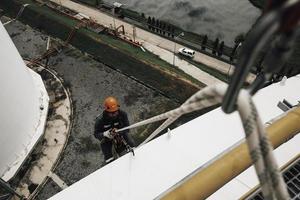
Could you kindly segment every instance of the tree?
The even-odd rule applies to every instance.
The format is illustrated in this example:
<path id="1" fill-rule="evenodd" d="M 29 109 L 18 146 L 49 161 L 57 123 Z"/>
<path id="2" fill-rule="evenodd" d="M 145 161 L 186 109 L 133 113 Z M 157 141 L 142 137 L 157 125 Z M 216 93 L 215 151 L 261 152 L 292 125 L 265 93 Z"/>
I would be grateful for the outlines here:
<path id="1" fill-rule="evenodd" d="M 231 52 L 230 57 L 230 61 L 232 62 L 235 56 L 238 45 L 238 44 L 237 42 Z"/>
<path id="2" fill-rule="evenodd" d="M 159 31 L 160 22 L 157 18 L 156 22 L 155 27 L 156 25 L 157 31 L 158 33 Z"/>
<path id="3" fill-rule="evenodd" d="M 162 34 L 162 29 L 163 23 L 164 22 L 160 21 L 159 26 L 159 33 Z"/>
<path id="4" fill-rule="evenodd" d="M 149 16 L 147 20 L 148 28 L 149 29 L 151 29 L 151 17 Z"/>
<path id="5" fill-rule="evenodd" d="M 175 29 L 172 25 L 171 30 L 171 35 L 173 39 L 175 34 Z"/>
<path id="6" fill-rule="evenodd" d="M 234 39 L 235 44 L 238 44 L 244 41 L 245 39 L 245 37 L 243 33 L 242 33 L 235 37 L 235 41 Z"/>
<path id="7" fill-rule="evenodd" d="M 220 44 L 219 49 L 218 47 L 217 54 L 218 56 L 222 56 L 223 54 L 224 46 L 224 42 L 223 40 Z"/>
<path id="8" fill-rule="evenodd" d="M 151 20 L 152 30 L 155 31 L 155 18 L 153 16 Z"/>
<path id="9" fill-rule="evenodd" d="M 214 54 L 215 55 L 219 44 L 219 40 L 217 37 L 216 40 L 215 40 L 213 45 L 212 54 Z"/>
<path id="10" fill-rule="evenodd" d="M 168 37 L 170 37 L 171 33 L 171 27 L 168 23 L 167 26 Z"/>
<path id="11" fill-rule="evenodd" d="M 96 0 L 96 5 L 98 6 L 104 3 L 103 2 L 102 0 L 101 0 Z"/>
<path id="12" fill-rule="evenodd" d="M 162 26 L 161 27 L 163 31 L 163 35 L 165 35 L 166 24 L 163 22 L 162 21 Z"/>
<path id="13" fill-rule="evenodd" d="M 206 34 L 203 38 L 201 45 L 203 47 L 200 49 L 205 50 L 206 49 L 206 45 L 208 40 L 208 36 Z"/>

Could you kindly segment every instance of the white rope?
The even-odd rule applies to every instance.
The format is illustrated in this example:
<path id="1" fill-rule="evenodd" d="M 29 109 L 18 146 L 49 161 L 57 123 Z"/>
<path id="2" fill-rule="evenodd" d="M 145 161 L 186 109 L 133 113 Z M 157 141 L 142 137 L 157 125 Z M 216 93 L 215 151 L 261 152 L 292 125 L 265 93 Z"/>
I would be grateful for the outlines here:
<path id="1" fill-rule="evenodd" d="M 221 102 L 214 98 L 213 99 L 209 98 L 211 99 L 206 98 L 202 99 L 199 97 L 204 96 L 206 92 L 206 95 L 211 93 L 214 89 L 212 88 L 206 88 L 204 91 L 204 89 L 198 92 L 189 98 L 183 105 L 187 105 L 191 103 L 192 102 L 196 101 L 196 99 L 201 99 L 202 101 L 202 107 L 199 107 L 198 110 L 200 110 L 211 106 L 217 104 Z M 166 128 L 175 121 L 181 116 L 184 114 L 180 114 L 180 115 L 173 117 L 168 118 L 164 123 L 160 126 L 143 142 L 138 146 L 141 146 L 143 145 L 152 139 L 156 136 L 163 130 Z M 225 85 L 218 85 L 214 87 L 218 87 L 222 90 L 225 91 Z M 221 89 L 222 88 L 224 89 Z"/>
<path id="2" fill-rule="evenodd" d="M 238 110 L 242 120 L 246 136 L 246 139 L 252 161 L 253 161 L 256 172 L 261 185 L 261 189 L 263 193 L 265 199 L 272 199 L 282 200 L 289 199 L 289 195 L 286 187 L 282 177 L 279 172 L 277 164 L 273 154 L 273 148 L 270 143 L 263 124 L 259 116 L 249 93 L 245 91 L 242 91 L 243 94 L 240 94 L 238 100 Z"/>
<path id="3" fill-rule="evenodd" d="M 118 130 L 115 132 L 120 132 L 125 130 L 134 128 L 151 123 L 165 119 L 174 119 L 184 114 L 192 112 L 221 102 L 221 99 L 216 95 L 218 90 L 225 92 L 227 87 L 225 84 L 219 84 L 219 85 L 207 87 L 198 92 L 194 95 L 184 104 L 178 108 L 159 115 L 153 117 L 140 122 L 136 123 L 124 128 Z"/>
<path id="4" fill-rule="evenodd" d="M 275 159 L 273 155 L 273 149 L 265 132 L 265 129 L 252 100 L 249 92 L 242 89 L 239 95 L 237 104 L 239 113 L 241 117 L 251 158 L 254 164 L 255 169 L 260 182 L 262 191 L 265 199 L 287 200 L 289 197 L 286 186 L 280 173 Z M 198 92 L 191 97 L 182 105 L 180 107 L 162 114 L 118 130 L 117 132 L 137 127 L 158 121 L 165 119 L 168 119 L 146 139 L 142 144 L 145 143 L 154 137 L 162 130 L 181 116 L 186 113 L 201 109 L 220 103 L 224 97 L 227 87 L 225 84 L 220 84 L 213 86 L 209 86 Z"/>

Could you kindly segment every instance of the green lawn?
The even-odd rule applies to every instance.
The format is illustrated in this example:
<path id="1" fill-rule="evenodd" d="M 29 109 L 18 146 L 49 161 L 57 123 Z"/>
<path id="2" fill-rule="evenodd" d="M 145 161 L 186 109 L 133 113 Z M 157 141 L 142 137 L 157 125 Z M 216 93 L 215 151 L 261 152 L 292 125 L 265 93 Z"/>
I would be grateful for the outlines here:
<path id="1" fill-rule="evenodd" d="M 100 39 L 102 43 L 103 43 L 116 48 L 135 58 L 143 61 L 147 63 L 155 66 L 163 70 L 175 73 L 189 80 L 193 83 L 201 87 L 204 87 L 205 85 L 189 75 L 177 67 L 173 67 L 172 65 L 165 61 L 161 59 L 156 55 L 148 51 L 144 52 L 141 48 L 137 47 L 113 37 L 113 36 L 106 35 L 104 34 L 100 34 L 100 35 L 88 30 L 84 30 L 85 33 L 95 38 L 95 40 Z"/>
<path id="2" fill-rule="evenodd" d="M 203 71 L 208 73 L 209 74 L 226 83 L 230 82 L 229 81 L 229 79 L 228 75 L 221 72 L 217 70 L 203 64 L 195 61 L 194 60 L 190 60 L 189 62 Z"/>
<path id="3" fill-rule="evenodd" d="M 117 38 L 116 37 L 104 34 L 99 34 L 85 28 L 81 28 L 79 31 L 90 37 L 94 40 L 105 44 L 117 49 L 128 55 L 144 62 L 162 70 L 170 73 L 174 75 L 185 79 L 200 87 L 204 87 L 205 85 L 184 72 L 180 69 L 171 65 L 167 62 L 161 59 L 157 56 L 148 51 L 144 51 L 140 48 L 132 45 Z M 31 0 L 20 0 L 19 2 L 23 4 L 28 3 L 30 4 L 29 8 L 24 9 L 31 9 L 36 11 L 41 15 L 47 16 L 49 18 L 62 24 L 67 27 L 66 32 L 68 28 L 69 31 L 79 23 L 78 21 L 67 17 L 58 13 L 51 9 L 46 6 L 41 6 L 37 4 Z M 68 34 L 68 32 L 65 33 L 61 30 L 60 34 L 59 32 L 60 37 L 65 37 L 64 35 Z M 36 17 L 39 18 L 39 16 Z"/>

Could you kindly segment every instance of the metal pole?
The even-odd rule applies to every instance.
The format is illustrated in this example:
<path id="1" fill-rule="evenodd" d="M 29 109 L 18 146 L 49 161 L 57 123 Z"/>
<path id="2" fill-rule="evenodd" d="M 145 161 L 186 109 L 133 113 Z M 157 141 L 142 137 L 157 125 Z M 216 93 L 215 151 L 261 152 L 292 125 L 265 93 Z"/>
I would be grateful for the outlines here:
<path id="1" fill-rule="evenodd" d="M 136 33 L 136 28 L 133 24 L 132 28 L 133 26 L 133 40 L 135 43 Z"/>
<path id="2" fill-rule="evenodd" d="M 176 42 L 174 40 L 174 44 L 173 57 L 173 67 L 175 67 L 175 54 L 176 46 Z M 176 37 L 175 38 L 176 40 Z"/>
<path id="3" fill-rule="evenodd" d="M 114 30 L 116 30 L 115 16 L 115 7 L 113 7 L 113 18 Z"/>
<path id="4" fill-rule="evenodd" d="M 175 57 L 176 45 L 176 41 L 177 37 L 182 36 L 180 35 L 184 36 L 184 32 L 181 32 L 181 33 L 174 37 L 174 44 L 173 57 L 173 65 L 175 68 Z"/>
<path id="5" fill-rule="evenodd" d="M 230 60 L 230 64 L 229 69 L 227 74 L 228 76 L 228 80 L 230 80 L 230 74 L 231 76 L 230 71 L 232 66 L 232 62 Z"/>

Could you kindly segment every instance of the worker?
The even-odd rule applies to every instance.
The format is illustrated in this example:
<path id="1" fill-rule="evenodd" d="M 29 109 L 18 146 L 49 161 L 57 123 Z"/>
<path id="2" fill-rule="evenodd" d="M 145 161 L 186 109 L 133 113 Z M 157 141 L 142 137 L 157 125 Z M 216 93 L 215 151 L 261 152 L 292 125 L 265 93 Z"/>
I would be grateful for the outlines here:
<path id="1" fill-rule="evenodd" d="M 116 134 L 116 130 L 125 127 L 129 126 L 129 123 L 128 118 L 126 112 L 122 111 L 118 102 L 116 98 L 112 97 L 107 97 L 104 101 L 104 109 L 103 113 L 96 118 L 96 120 L 94 132 L 94 136 L 101 141 L 101 148 L 104 155 L 105 161 L 106 164 L 114 160 L 114 158 L 112 152 L 113 141 L 114 137 Z M 130 147 L 134 147 L 135 145 L 133 140 L 129 134 L 129 130 L 126 130 L 119 133 L 124 139 Z"/>

